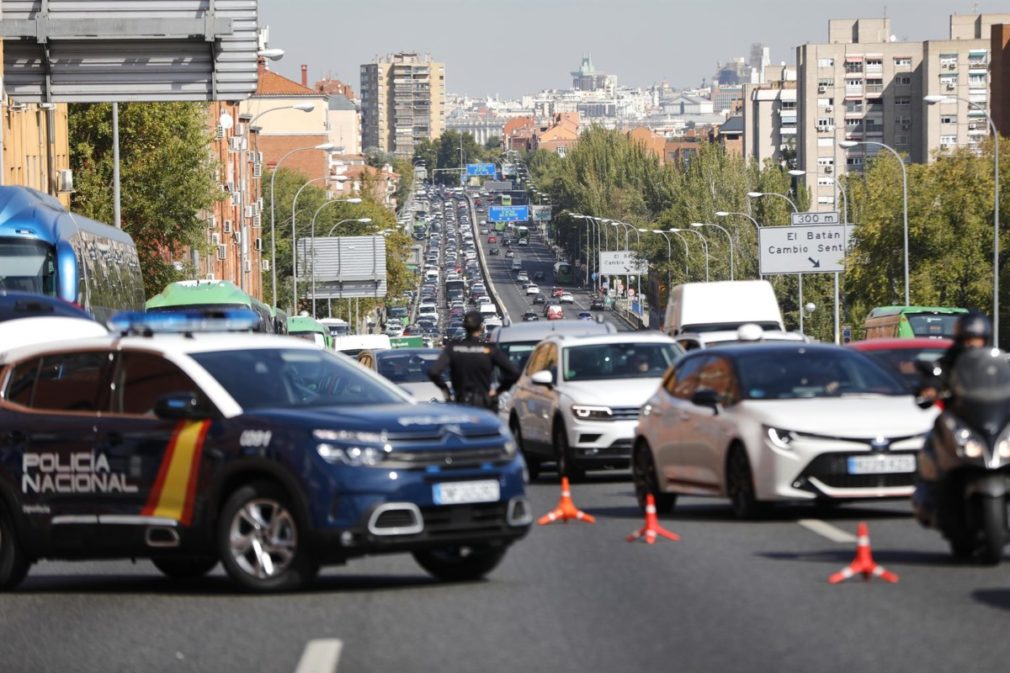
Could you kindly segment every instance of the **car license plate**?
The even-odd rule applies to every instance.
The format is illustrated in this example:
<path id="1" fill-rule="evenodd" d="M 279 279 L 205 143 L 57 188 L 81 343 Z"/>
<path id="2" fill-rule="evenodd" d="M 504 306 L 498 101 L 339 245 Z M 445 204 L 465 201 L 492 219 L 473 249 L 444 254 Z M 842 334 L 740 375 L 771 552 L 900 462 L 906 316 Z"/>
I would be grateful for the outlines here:
<path id="1" fill-rule="evenodd" d="M 479 481 L 451 482 L 435 484 L 433 488 L 433 496 L 435 504 L 442 505 L 465 504 L 488 502 L 497 502 L 500 498 L 500 483 L 496 480 L 481 480 Z"/>
<path id="2" fill-rule="evenodd" d="M 879 454 L 875 455 L 852 457 L 848 457 L 848 474 L 864 474 L 907 473 L 915 472 L 916 467 L 915 456 L 910 454 L 896 455 Z"/>

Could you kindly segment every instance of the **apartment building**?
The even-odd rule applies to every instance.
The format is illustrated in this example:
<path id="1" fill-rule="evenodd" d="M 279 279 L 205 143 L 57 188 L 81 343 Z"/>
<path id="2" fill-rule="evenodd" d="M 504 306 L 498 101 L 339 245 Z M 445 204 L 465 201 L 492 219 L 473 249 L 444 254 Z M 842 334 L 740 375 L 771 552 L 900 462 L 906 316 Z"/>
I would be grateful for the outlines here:
<path id="1" fill-rule="evenodd" d="M 916 163 L 931 161 L 936 152 L 975 144 L 986 133 L 978 129 L 977 117 L 984 121 L 988 105 L 988 57 L 991 25 L 1009 20 L 1005 14 L 951 16 L 949 39 L 918 42 L 897 42 L 892 35 L 890 18 L 830 20 L 828 43 L 808 43 L 797 48 L 798 168 L 806 171 L 806 183 L 813 193 L 813 210 L 835 210 L 837 174 L 862 169 L 865 159 L 883 150 L 877 145 L 859 145 L 847 150 L 837 147 L 837 140 L 862 141 L 886 144 Z M 923 100 L 928 94 L 965 98 L 961 101 L 930 106 Z"/>
<path id="2" fill-rule="evenodd" d="M 796 71 L 792 66 L 768 66 L 762 77 L 764 84 L 744 84 L 744 98 L 742 111 L 744 134 L 742 151 L 745 158 L 754 160 L 762 165 L 767 159 L 777 163 L 790 162 L 795 158 L 797 133 L 797 104 Z"/>
<path id="3" fill-rule="evenodd" d="M 262 178 L 264 165 L 261 152 L 254 149 L 253 133 L 250 128 L 251 114 L 241 112 L 237 102 L 216 101 L 209 104 L 208 121 L 213 137 L 209 150 L 218 167 L 218 182 L 225 196 L 202 215 L 206 226 L 206 246 L 202 249 L 191 249 L 191 260 L 199 278 L 214 280 L 229 280 L 252 296 L 263 299 L 262 273 L 271 270 L 269 257 L 264 258 Z"/>
<path id="4" fill-rule="evenodd" d="M 415 145 L 423 139 L 435 139 L 441 135 L 445 127 L 445 67 L 443 63 L 434 62 L 429 55 L 401 52 L 378 59 L 374 63 L 364 64 L 360 67 L 361 86 L 362 144 L 365 150 L 375 148 L 409 160 L 413 155 Z"/>

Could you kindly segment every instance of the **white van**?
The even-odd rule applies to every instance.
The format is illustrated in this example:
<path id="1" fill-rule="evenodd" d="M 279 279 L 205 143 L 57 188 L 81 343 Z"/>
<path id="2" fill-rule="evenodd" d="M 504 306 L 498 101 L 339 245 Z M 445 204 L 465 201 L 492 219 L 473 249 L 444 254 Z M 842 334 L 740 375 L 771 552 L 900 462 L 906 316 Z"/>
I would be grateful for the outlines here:
<path id="1" fill-rule="evenodd" d="M 744 324 L 753 323 L 768 331 L 785 332 L 782 314 L 773 288 L 769 282 L 764 280 L 748 280 L 682 284 L 674 287 L 668 303 L 663 330 L 672 337 L 685 333 L 692 333 L 735 330 Z"/>
<path id="2" fill-rule="evenodd" d="M 359 335 L 351 335 L 334 338 L 334 351 L 342 353 L 351 357 L 356 357 L 362 350 L 369 350 L 373 351 L 391 349 L 391 344 L 390 337 L 384 334 L 363 334 Z"/>

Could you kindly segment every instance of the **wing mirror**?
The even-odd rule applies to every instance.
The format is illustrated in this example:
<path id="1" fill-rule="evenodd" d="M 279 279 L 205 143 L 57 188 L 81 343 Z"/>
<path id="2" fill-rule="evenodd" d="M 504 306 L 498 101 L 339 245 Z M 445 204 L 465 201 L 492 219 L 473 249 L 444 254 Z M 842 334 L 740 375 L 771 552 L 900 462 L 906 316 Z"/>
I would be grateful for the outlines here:
<path id="1" fill-rule="evenodd" d="M 698 389 L 692 396 L 691 400 L 694 405 L 710 408 L 716 413 L 718 413 L 720 402 L 720 395 L 715 390 L 709 389 Z"/>
<path id="2" fill-rule="evenodd" d="M 549 388 L 554 386 L 554 378 L 552 372 L 548 370 L 542 370 L 533 374 L 530 379 L 533 384 L 547 387 Z"/>
<path id="3" fill-rule="evenodd" d="M 196 394 L 188 392 L 181 392 L 163 396 L 157 400 L 154 411 L 157 417 L 167 419 L 196 419 L 205 418 L 210 415 L 209 411 L 200 401 Z"/>

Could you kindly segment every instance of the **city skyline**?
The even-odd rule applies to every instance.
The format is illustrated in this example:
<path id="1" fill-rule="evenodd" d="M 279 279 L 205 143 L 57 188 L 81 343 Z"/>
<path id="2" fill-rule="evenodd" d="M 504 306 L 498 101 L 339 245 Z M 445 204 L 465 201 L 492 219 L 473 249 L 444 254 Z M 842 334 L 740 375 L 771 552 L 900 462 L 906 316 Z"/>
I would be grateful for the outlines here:
<path id="1" fill-rule="evenodd" d="M 759 42 L 770 48 L 772 63 L 795 62 L 795 48 L 803 43 L 826 41 L 828 19 L 889 16 L 897 41 L 915 41 L 946 36 L 950 14 L 992 13 L 1005 9 L 995 2 L 941 2 L 932 0 L 887 2 L 853 0 L 841 10 L 834 4 L 796 0 L 751 1 L 729 0 L 717 7 L 705 2 L 664 2 L 650 0 L 502 0 L 494 5 L 470 0 L 374 0 L 364 3 L 341 0 L 265 0 L 260 6 L 260 23 L 270 28 L 270 45 L 286 50 L 284 59 L 270 66 L 279 73 L 298 81 L 302 64 L 308 65 L 310 82 L 329 74 L 360 90 L 359 66 L 387 53 L 412 50 L 446 63 L 446 91 L 478 97 L 499 95 L 508 99 L 550 88 L 568 88 L 583 56 L 590 55 L 598 72 L 616 75 L 622 86 L 645 87 L 664 82 L 678 88 L 694 87 L 710 80 L 718 64 L 748 56 L 751 43 Z M 614 34 L 614 24 L 602 12 L 619 9 L 629 30 Z M 511 48 L 504 37 L 489 39 L 488 32 L 510 34 L 518 48 Z M 738 18 L 730 25 L 717 23 L 728 14 Z M 328 40 L 326 26 L 332 26 L 335 39 Z M 782 16 L 788 16 L 787 30 L 781 29 Z M 521 18 L 503 26 L 502 20 Z"/>

